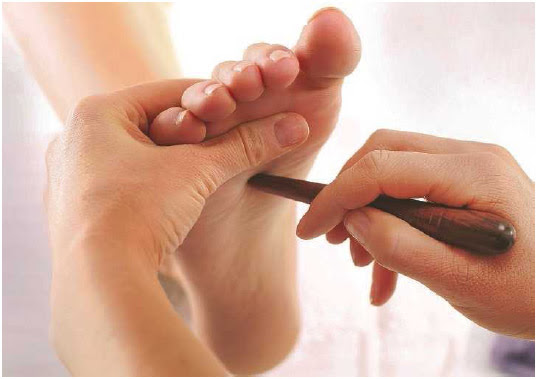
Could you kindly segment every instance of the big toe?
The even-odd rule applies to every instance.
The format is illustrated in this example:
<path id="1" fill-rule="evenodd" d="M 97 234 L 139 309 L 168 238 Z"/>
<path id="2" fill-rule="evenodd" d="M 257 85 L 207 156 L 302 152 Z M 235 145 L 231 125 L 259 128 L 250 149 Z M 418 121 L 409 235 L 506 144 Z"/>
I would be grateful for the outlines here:
<path id="1" fill-rule="evenodd" d="M 295 49 L 295 53 L 299 61 L 301 70 L 305 72 L 311 79 L 340 79 L 348 75 L 356 68 L 361 56 L 361 44 L 359 36 L 350 19 L 342 12 L 335 8 L 325 8 L 316 12 L 304 28 Z"/>

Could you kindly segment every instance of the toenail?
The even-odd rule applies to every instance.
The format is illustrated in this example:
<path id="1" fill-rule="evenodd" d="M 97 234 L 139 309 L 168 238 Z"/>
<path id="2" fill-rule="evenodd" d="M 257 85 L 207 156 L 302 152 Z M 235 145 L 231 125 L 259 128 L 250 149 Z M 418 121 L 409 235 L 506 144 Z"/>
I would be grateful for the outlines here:
<path id="1" fill-rule="evenodd" d="M 175 125 L 179 126 L 182 122 L 186 115 L 188 111 L 189 110 L 182 110 L 177 116 L 175 121 Z"/>
<path id="2" fill-rule="evenodd" d="M 283 50 L 274 50 L 269 56 L 269 57 L 272 61 L 276 62 L 282 59 L 287 58 L 291 58 L 292 56 L 291 52 Z"/>
<path id="3" fill-rule="evenodd" d="M 233 71 L 240 72 L 244 71 L 247 68 L 254 65 L 254 63 L 252 62 L 246 61 L 242 61 L 240 62 L 239 62 L 233 66 Z"/>
<path id="4" fill-rule="evenodd" d="M 211 84 L 206 87 L 205 86 L 204 92 L 206 95 L 210 95 L 215 91 L 221 87 L 223 87 L 224 86 L 220 83 L 215 83 Z"/>
<path id="5" fill-rule="evenodd" d="M 309 24 L 310 22 L 322 13 L 326 11 L 337 11 L 341 13 L 342 13 L 340 9 L 336 7 L 330 6 L 326 7 L 325 7 L 318 10 L 310 17 L 307 23 Z"/>

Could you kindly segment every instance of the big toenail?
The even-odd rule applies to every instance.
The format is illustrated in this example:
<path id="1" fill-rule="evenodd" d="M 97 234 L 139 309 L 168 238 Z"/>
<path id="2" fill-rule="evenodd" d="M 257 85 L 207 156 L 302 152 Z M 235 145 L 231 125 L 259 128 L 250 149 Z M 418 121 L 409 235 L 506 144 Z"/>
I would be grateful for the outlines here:
<path id="1" fill-rule="evenodd" d="M 269 57 L 272 61 L 276 62 L 282 59 L 292 57 L 292 55 L 289 51 L 281 50 L 274 50 L 269 56 Z"/>
<path id="2" fill-rule="evenodd" d="M 189 110 L 182 110 L 177 116 L 175 121 L 175 125 L 179 126 L 182 122 L 186 115 L 188 111 Z"/>
<path id="3" fill-rule="evenodd" d="M 219 88 L 224 86 L 220 83 L 215 83 L 211 84 L 206 87 L 205 86 L 204 92 L 206 95 L 210 95 Z"/>
<path id="4" fill-rule="evenodd" d="M 240 72 L 244 71 L 247 68 L 253 65 L 253 62 L 246 61 L 243 61 L 239 62 L 233 66 L 233 71 Z"/>

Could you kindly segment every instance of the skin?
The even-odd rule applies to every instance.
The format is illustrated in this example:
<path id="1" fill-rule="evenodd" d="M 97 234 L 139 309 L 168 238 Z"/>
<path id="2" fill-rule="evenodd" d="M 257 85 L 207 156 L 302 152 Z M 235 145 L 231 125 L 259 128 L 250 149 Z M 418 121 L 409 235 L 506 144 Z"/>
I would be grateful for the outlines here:
<path id="1" fill-rule="evenodd" d="M 286 339 L 290 351 L 298 334 L 299 320 L 296 280 L 295 204 L 278 199 L 247 186 L 248 175 L 240 175 L 219 188 L 208 201 L 198 221 L 176 255 L 182 281 L 190 297 L 198 299 L 192 305 L 199 334 L 234 373 L 251 374 L 259 366 L 258 357 L 268 354 L 272 344 L 266 344 L 268 338 Z M 353 71 L 360 59 L 360 40 L 350 20 L 338 9 L 329 8 L 317 12 L 304 28 L 297 44 L 292 51 L 281 45 L 255 44 L 246 49 L 243 62 L 222 62 L 214 70 L 213 79 L 196 83 L 183 93 L 180 108 L 167 111 L 166 117 L 158 117 L 151 126 L 149 136 L 160 144 L 184 143 L 180 137 L 172 138 L 174 133 L 193 120 L 199 120 L 205 129 L 205 139 L 212 139 L 247 121 L 265 117 L 276 112 L 289 111 L 303 115 L 310 126 L 311 133 L 307 142 L 294 152 L 265 166 L 263 171 L 298 178 L 306 176 L 318 151 L 335 127 L 341 102 L 340 92 L 344 77 Z M 284 334 L 273 328 L 262 332 L 258 324 L 270 317 L 277 324 L 285 323 L 288 328 Z M 189 116 L 185 124 L 172 122 L 185 110 Z M 226 320 L 233 328 L 226 330 L 219 326 L 219 320 Z"/>
<path id="2" fill-rule="evenodd" d="M 83 98 L 90 95 L 111 92 L 137 83 L 180 77 L 181 71 L 174 52 L 166 15 L 168 4 L 163 3 L 30 3 L 13 2 L 2 4 L 4 18 L 28 65 L 51 105 L 60 119 L 65 121 L 74 106 Z M 166 277 L 175 269 L 172 265 L 164 265 L 162 279 L 168 283 L 167 288 L 171 298 L 182 300 L 175 306 L 183 307 L 184 293 L 175 280 Z M 187 143 L 192 140 L 192 135 L 196 138 L 195 142 L 201 141 L 189 128 L 177 134 L 188 136 L 182 139 Z"/>
<path id="3" fill-rule="evenodd" d="M 187 293 L 193 325 L 201 337 L 232 373 L 251 374 L 266 370 L 279 362 L 295 344 L 299 329 L 299 315 L 296 284 L 295 207 L 291 202 L 278 201 L 247 187 L 248 175 L 239 175 L 222 187 L 212 196 L 195 226 L 173 256 L 164 254 L 159 270 L 169 276 L 166 288 L 183 288 Z M 316 14 L 305 28 L 293 52 L 282 46 L 257 44 L 247 50 L 245 57 L 249 64 L 237 72 L 235 63 L 226 62 L 216 67 L 212 81 L 191 81 L 188 90 L 179 92 L 177 102 L 162 109 L 146 133 L 159 145 L 191 144 L 214 138 L 243 123 L 283 112 L 296 112 L 305 116 L 312 129 L 311 142 L 298 152 L 264 166 L 263 170 L 300 177 L 306 176 L 317 152 L 335 126 L 340 103 L 340 90 L 344 77 L 353 71 L 360 57 L 360 41 L 352 24 L 340 11 L 327 9 Z M 5 17 L 34 74 L 60 118 L 65 119 L 73 105 L 85 96 L 96 93 L 106 93 L 135 83 L 178 76 L 179 72 L 162 7 L 157 4 L 28 4 L 3 4 Z M 208 85 L 220 83 L 207 97 L 203 92 Z M 274 340 L 273 344 L 265 344 L 267 336 Z M 43 44 L 43 36 L 47 36 L 47 43 Z"/>
<path id="4" fill-rule="evenodd" d="M 277 266 L 278 262 L 274 263 L 270 261 L 266 264 L 266 260 L 251 260 L 245 259 L 245 267 L 243 271 L 237 270 L 235 266 L 229 263 L 226 265 L 226 260 L 222 258 L 223 259 L 215 264 L 212 262 L 215 262 L 214 258 L 219 258 L 221 257 L 216 255 L 216 248 L 213 247 L 214 255 L 206 258 L 213 258 L 211 259 L 205 259 L 205 262 L 201 262 L 203 266 L 199 276 L 194 276 L 188 277 L 189 272 L 192 268 L 197 269 L 196 265 L 189 266 L 189 264 L 181 264 L 180 267 L 182 271 L 182 274 L 186 280 L 185 282 L 189 284 L 189 293 L 192 298 L 192 301 L 195 306 L 195 319 L 199 320 L 198 323 L 201 323 L 200 329 L 202 330 L 202 337 L 207 340 L 211 344 L 223 347 L 219 350 L 215 349 L 219 357 L 223 357 L 227 360 L 226 365 L 228 367 L 235 367 L 240 372 L 246 372 L 265 367 L 269 367 L 282 358 L 287 352 L 294 341 L 295 335 L 291 334 L 290 333 L 291 337 L 286 337 L 290 335 L 285 333 L 290 330 L 289 325 L 293 324 L 288 317 L 282 317 L 281 316 L 286 316 L 286 312 L 293 307 L 285 306 L 280 309 L 268 306 L 265 304 L 276 304 L 277 300 L 281 302 L 287 299 L 291 300 L 287 305 L 292 305 L 296 303 L 296 299 L 291 296 L 287 296 L 288 294 L 292 294 L 292 291 L 285 292 L 291 288 L 287 285 L 289 282 L 285 280 L 280 280 L 280 283 L 283 283 L 283 288 L 281 292 L 279 292 L 283 295 L 279 298 L 275 296 L 272 298 L 265 293 L 256 290 L 261 286 L 260 284 L 257 289 L 254 284 L 263 283 L 263 284 L 263 289 L 267 287 L 264 284 L 268 284 L 270 287 L 269 289 L 275 288 L 270 285 L 274 283 L 275 271 L 280 274 L 282 271 L 273 270 L 271 276 L 262 270 L 271 271 L 266 269 L 268 265 L 269 269 L 273 264 L 277 269 L 281 269 L 281 266 Z M 238 149 L 239 152 L 246 151 L 245 159 L 251 164 L 258 163 L 259 155 L 255 154 L 256 149 L 249 149 L 243 147 L 249 145 L 241 141 L 245 140 L 250 141 L 253 146 L 257 146 L 265 140 L 263 136 L 259 137 L 254 134 L 249 134 L 246 130 L 250 129 L 241 129 L 239 128 L 237 133 L 233 132 L 233 134 L 238 142 L 235 142 L 241 146 L 242 144 L 242 147 Z M 278 352 L 275 352 L 270 350 L 256 350 L 255 348 L 260 346 L 265 347 L 264 345 L 269 345 L 263 342 L 267 340 L 260 339 L 267 336 L 259 335 L 255 335 L 255 331 L 264 330 L 268 330 L 269 328 L 263 326 L 263 322 L 270 322 L 269 327 L 277 329 L 285 332 L 281 334 L 279 333 L 274 333 L 274 329 L 270 329 L 271 332 L 269 337 L 273 338 L 277 341 L 282 341 L 286 338 L 280 338 L 281 335 L 287 338 L 287 342 L 283 348 L 280 348 Z M 64 290 L 71 285 L 73 281 L 75 282 L 77 281 L 73 279 L 78 279 L 78 275 L 75 275 L 73 278 L 69 278 L 68 282 L 61 282 L 61 278 L 58 292 L 61 294 L 56 297 L 61 299 L 66 298 L 71 300 L 67 300 L 69 310 L 73 308 L 73 304 L 69 303 L 74 297 L 72 293 L 62 294 L 62 290 Z M 341 81 L 336 78 L 320 76 L 320 77 L 313 76 L 314 80 L 312 81 L 317 85 L 319 85 L 321 90 L 324 89 L 324 85 L 328 83 L 336 83 Z M 85 246 L 91 247 L 95 244 L 98 246 L 93 249 L 88 250 L 100 250 L 100 247 L 97 242 L 93 242 L 91 238 L 94 234 L 91 227 L 89 231 L 90 237 L 83 238 L 83 242 L 79 245 L 75 245 L 75 251 L 78 246 L 82 251 Z M 152 120 L 153 122 L 152 127 L 156 125 L 154 118 L 157 112 L 149 112 L 151 113 L 143 112 L 150 115 L 147 119 L 147 123 L 145 120 L 140 123 L 139 120 L 134 123 L 141 127 L 143 131 L 151 134 L 151 129 L 147 130 L 147 126 Z M 182 91 L 177 91 L 174 98 L 175 100 L 167 104 L 162 104 L 159 106 L 160 116 L 165 109 L 170 113 L 169 109 L 178 108 L 185 110 L 179 106 L 179 102 L 177 99 L 177 93 L 182 94 Z M 219 229 L 215 228 L 214 227 L 212 231 L 217 233 L 215 240 L 229 242 L 230 238 L 228 237 L 231 236 L 231 241 L 235 237 L 232 230 L 230 234 L 215 232 Z M 169 246 L 166 244 L 162 245 L 157 243 L 157 247 L 155 250 L 159 252 L 157 255 L 161 259 L 157 262 L 157 266 L 163 258 L 162 252 L 166 252 Z M 240 348 L 251 352 L 254 351 L 252 355 L 256 355 L 257 361 L 253 361 L 249 360 L 244 357 L 245 354 L 240 355 Z M 191 251 L 188 249 L 182 249 L 192 234 L 192 230 L 187 234 L 187 238 L 184 240 L 180 239 L 178 240 L 183 241 L 179 244 L 180 248 L 177 248 L 177 251 L 180 255 L 182 251 Z M 75 324 L 72 320 L 61 320 L 61 322 L 57 322 L 58 329 L 63 329 L 65 325 L 70 325 L 75 329 L 81 326 L 71 325 L 68 323 Z M 221 156 L 215 155 L 210 158 L 210 160 L 214 160 L 218 162 L 225 162 L 229 161 L 232 156 Z M 210 179 L 206 179 L 205 186 L 201 186 L 211 188 L 214 183 L 218 183 L 218 181 L 214 181 L 214 177 L 213 174 L 208 174 Z M 264 162 L 255 170 L 269 170 L 274 163 L 274 160 L 271 165 Z M 152 176 L 148 181 L 148 183 L 156 183 L 163 186 L 164 190 L 166 187 L 163 178 L 162 181 L 155 180 Z M 191 372 L 187 370 L 183 370 L 183 368 L 180 364 L 179 366 L 172 366 L 171 372 L 176 373 L 179 368 L 182 373 Z M 93 294 L 96 292 L 95 289 L 90 287 L 89 289 L 86 287 L 87 283 L 81 283 L 82 290 L 88 291 Z M 266 233 L 268 229 L 267 228 L 263 229 L 257 228 L 257 224 L 251 222 L 249 223 L 243 223 L 253 227 L 252 230 L 262 230 Z M 175 360 L 170 358 L 170 361 L 162 362 L 155 366 L 154 367 L 169 367 L 170 362 Z M 158 220 L 162 220 L 162 214 L 155 218 L 148 217 L 144 217 L 151 222 L 156 222 L 158 225 Z M 211 281 L 211 278 L 217 278 L 213 279 L 213 283 L 209 283 L 209 291 L 205 291 L 203 287 L 205 280 Z M 280 317 L 270 317 L 266 317 L 266 311 L 275 311 L 275 315 L 279 315 L 277 314 L 280 313 Z M 123 230 L 123 224 L 121 228 L 117 228 L 117 224 L 115 229 L 111 229 L 115 231 L 114 236 L 121 236 L 121 230 Z M 228 270 L 227 275 L 221 276 L 218 275 L 218 272 L 214 272 L 215 270 L 215 266 L 217 270 Z M 219 144 L 216 142 L 212 142 L 202 145 L 207 149 Z M 232 285 L 227 287 L 222 285 L 227 280 L 229 281 L 230 278 L 238 278 L 232 281 Z M 242 337 L 242 340 L 246 342 L 241 347 L 240 344 L 234 345 L 233 338 L 236 338 L 236 341 L 240 341 Z M 199 259 L 197 257 L 193 257 L 186 255 L 189 253 L 181 255 L 187 259 L 193 259 L 193 261 L 197 261 Z M 70 267 L 66 275 L 69 275 L 69 272 L 73 272 L 77 273 L 76 265 Z M 187 163 L 186 167 L 196 167 L 200 163 L 196 161 L 189 164 Z M 159 96 L 157 96 L 153 93 L 152 101 L 156 101 L 157 99 L 161 99 L 162 93 L 159 92 Z M 214 296 L 212 298 L 210 289 L 214 289 L 214 285 L 219 285 L 224 288 L 218 288 L 213 292 Z M 168 178 L 177 176 L 176 172 L 166 172 Z M 188 150 L 188 154 L 184 154 L 182 158 L 191 157 L 193 152 L 192 150 Z M 243 190 L 245 186 L 245 179 L 253 173 L 244 174 L 244 179 L 242 185 Z M 81 264 L 82 267 L 80 273 L 83 278 L 84 269 L 85 271 L 89 268 Z M 81 314 L 82 315 L 86 314 L 84 313 L 90 310 L 83 307 L 87 305 L 83 304 L 78 306 L 84 308 Z M 147 354 L 147 352 L 135 351 L 135 353 L 145 357 Z M 125 244 L 122 248 L 120 244 L 119 249 L 124 249 L 124 246 L 132 246 L 127 242 L 128 238 L 125 238 Z M 65 307 L 63 313 L 61 305 L 56 307 L 56 309 L 59 309 L 60 317 L 65 311 Z M 145 245 L 141 241 L 139 245 L 138 242 L 133 248 L 133 250 L 137 250 L 137 247 Z M 127 300 L 127 305 L 129 302 L 129 298 L 128 294 L 123 294 L 120 290 L 120 294 L 124 296 Z M 273 280 L 264 283 L 259 280 L 261 278 L 262 281 L 265 278 L 270 278 Z M 216 195 L 212 194 L 211 198 L 207 200 L 206 205 L 213 199 L 216 198 Z M 264 109 L 266 103 L 260 102 L 259 109 Z M 198 220 L 194 221 L 195 227 L 198 227 L 199 224 L 204 225 Z M 247 238 L 242 240 L 247 248 L 251 247 L 246 244 L 249 238 Z M 215 169 L 214 167 L 210 167 L 207 172 L 214 173 Z M 153 193 L 160 193 L 160 188 L 158 185 Z M 260 311 L 258 313 L 252 312 L 248 312 L 247 309 L 252 310 L 258 309 Z M 229 331 L 242 331 L 246 331 L 243 333 L 239 333 L 237 339 L 237 334 Z M 234 178 L 227 180 L 226 185 L 229 183 L 233 183 L 235 179 Z M 93 308 L 90 307 L 90 309 L 95 309 L 95 307 L 102 307 L 100 303 L 97 305 L 93 304 Z M 172 352 L 176 351 L 173 346 L 163 345 L 170 348 Z M 129 370 L 135 370 L 133 371 L 127 371 L 130 372 L 137 372 L 136 368 L 128 367 Z M 118 172 L 114 172 L 113 177 L 116 177 L 119 171 L 123 171 L 123 166 Z M 184 335 L 178 334 L 180 340 L 185 340 Z M 140 288 L 145 287 L 149 284 L 147 283 L 141 283 Z M 154 320 L 155 315 L 148 316 L 148 320 Z M 248 216 L 248 213 L 242 213 L 237 212 L 238 216 L 244 215 Z M 91 261 L 90 266 L 97 265 L 95 266 L 100 266 L 100 264 L 95 263 Z M 121 109 L 121 106 L 115 105 L 113 110 Z M 213 275 L 206 275 L 209 270 L 213 270 Z M 154 239 L 152 238 L 147 238 L 151 241 L 150 245 L 154 244 Z M 65 349 L 70 351 L 70 343 L 66 343 L 62 346 L 69 346 L 69 349 Z M 327 88 L 337 88 L 337 86 L 327 85 Z M 273 101 L 282 97 L 274 95 Z M 122 220 L 127 216 L 123 215 L 117 218 Z M 253 271 L 257 268 L 260 272 L 254 271 L 256 273 L 252 275 L 251 271 Z M 57 277 L 62 278 L 61 271 L 58 272 Z M 124 283 L 131 280 L 133 278 L 129 278 L 121 282 Z M 216 88 L 222 93 L 223 90 L 221 86 Z M 165 234 L 166 235 L 165 239 L 169 239 L 169 234 L 167 231 Z M 96 325 L 95 329 L 99 330 L 102 325 Z M 114 301 L 120 301 L 122 296 L 118 296 L 118 299 L 114 299 Z M 232 260 L 232 259 L 236 257 L 231 254 L 228 258 Z M 299 124 L 295 118 L 295 121 L 291 124 L 295 125 Z M 106 324 L 109 320 L 101 320 L 102 323 Z M 271 348 L 274 346 L 278 346 L 278 343 L 268 346 Z M 145 255 L 146 250 L 152 250 L 144 248 L 144 252 L 141 254 Z M 220 326 L 223 329 L 219 331 L 216 325 Z M 237 125 L 232 123 L 231 123 L 230 129 L 231 128 Z M 253 247 L 256 247 L 257 241 L 254 241 Z M 157 373 L 161 373 L 160 369 L 155 369 Z M 136 140 L 138 135 L 134 133 L 133 135 Z M 205 122 L 203 126 L 207 130 L 207 125 Z M 305 97 L 304 103 L 306 103 L 306 100 L 312 100 Z M 158 169 L 154 168 L 157 171 L 162 169 L 160 165 Z M 241 186 L 235 186 L 236 189 L 241 189 Z M 146 228 L 155 229 L 152 227 L 146 225 Z M 236 273 L 241 274 L 245 274 L 242 276 L 240 275 L 234 276 Z M 330 92 L 319 91 L 321 94 Z M 224 278 L 225 280 L 218 281 L 219 278 Z M 123 350 L 118 347 L 118 353 Z M 128 358 L 127 362 L 128 360 L 132 365 L 132 360 Z M 211 94 L 215 93 L 218 94 L 217 91 L 212 91 Z M 202 216 L 206 211 L 207 210 L 202 210 Z M 265 255 L 259 254 L 260 259 Z M 150 295 L 155 297 L 157 292 Z M 86 106 L 81 107 L 82 110 L 86 109 Z M 127 307 L 128 312 L 133 309 Z M 129 320 L 122 320 L 129 324 Z M 102 342 L 97 340 L 97 345 Z M 87 346 L 82 346 L 82 349 L 87 348 Z M 165 348 L 163 352 L 159 351 L 160 354 L 167 350 Z M 132 108 L 127 114 L 131 114 Z M 306 153 L 303 157 L 309 157 Z M 100 235 L 100 231 L 95 234 L 96 235 Z M 235 304 L 233 301 L 235 298 L 237 301 Z M 107 251 L 105 247 L 102 247 L 103 250 Z M 147 366 L 144 364 L 139 365 L 145 367 Z M 146 160 L 144 160 L 142 166 L 145 164 Z M 138 204 L 136 204 L 136 208 L 138 211 Z M 169 213 L 169 209 L 166 209 L 166 215 L 168 211 Z M 203 363 L 199 366 L 205 367 Z M 300 99 L 300 95 L 299 95 L 295 96 Z M 146 265 L 145 261 L 141 266 Z M 135 231 L 134 235 L 139 235 Z M 69 356 L 69 351 L 65 354 Z M 163 355 L 167 357 L 167 352 Z M 177 362 L 173 362 L 173 364 L 177 365 Z M 138 105 L 133 107 L 134 108 L 138 108 Z M 251 291 L 252 286 L 255 290 Z M 193 111 L 187 111 L 193 114 Z M 202 157 L 201 155 L 196 157 L 198 158 Z M 248 278 L 250 280 L 245 280 L 244 278 Z M 154 366 L 150 365 L 146 367 L 152 367 Z M 130 101 L 133 99 L 125 100 L 126 101 Z M 108 264 L 108 255 L 107 260 L 106 264 Z M 164 322 L 161 324 L 166 325 L 166 323 Z M 219 337 L 224 337 L 222 338 L 219 341 Z M 105 368 L 109 368 L 110 367 L 102 366 Z M 76 200 L 73 204 L 77 204 Z M 114 216 L 110 219 L 114 220 Z M 285 225 L 285 229 L 287 229 L 286 223 Z M 213 239 L 211 237 L 211 245 Z M 201 257 L 198 261 L 202 261 Z M 210 363 L 207 367 L 211 367 Z M 334 46 L 334 43 L 329 45 Z M 96 113 L 101 114 L 101 111 Z M 136 309 L 137 313 L 140 310 Z M 52 175 L 56 177 L 59 175 Z M 261 214 L 268 214 L 266 212 Z M 143 341 L 142 336 L 140 340 Z M 82 366 L 84 364 L 79 362 Z M 120 365 L 116 367 L 123 367 Z M 200 161 L 205 162 L 203 159 Z M 91 253 L 88 255 L 93 256 Z M 87 113 L 85 111 L 81 113 Z M 299 117 L 298 115 L 293 117 Z M 224 132 L 226 130 L 224 126 Z M 69 144 L 70 147 L 73 144 Z M 67 175 L 61 175 L 63 177 Z M 223 190 L 222 193 L 226 193 Z M 147 212 L 150 214 L 153 212 Z M 173 217 L 172 220 L 176 220 Z M 231 230 L 227 230 L 228 233 Z M 67 235 L 70 235 L 68 231 Z M 232 248 L 231 251 L 235 251 Z M 219 250 L 218 253 L 222 253 Z M 150 284 L 154 286 L 154 283 Z M 275 294 L 278 291 L 274 291 Z M 257 299 L 263 299 L 261 301 Z M 158 307 L 154 308 L 158 310 Z M 87 324 L 91 326 L 91 323 Z M 173 331 L 173 328 L 169 329 Z M 126 333 L 126 337 L 129 333 Z M 248 349 L 244 349 L 245 346 Z M 204 355 L 199 353 L 198 355 Z M 175 354 L 174 357 L 178 357 Z M 263 359 L 259 359 L 260 356 Z M 98 368 L 101 366 L 95 366 Z M 170 372 L 169 370 L 164 372 Z M 320 97 L 323 98 L 322 94 Z M 299 156 L 298 152 L 296 155 Z M 181 176 L 184 177 L 189 177 L 187 176 Z M 147 225 L 153 225 L 152 223 L 150 224 Z M 206 325 L 203 324 L 205 321 Z M 203 151 L 208 151 L 204 149 Z M 161 164 L 163 162 L 158 162 Z M 164 230 L 166 228 L 163 226 Z M 241 255 L 241 260 L 243 258 Z M 143 273 L 138 273 L 141 275 Z M 77 295 L 79 292 L 77 290 Z M 84 293 L 83 291 L 79 293 Z M 238 300 L 243 300 L 242 302 Z M 75 360 L 72 356 L 71 358 Z M 149 371 L 152 373 L 154 371 Z M 306 64 L 305 67 L 308 67 Z M 312 67 L 310 64 L 309 67 Z M 292 221 L 289 223 L 292 224 Z M 116 275 L 116 272 L 113 273 Z M 267 294 L 270 295 L 270 292 Z M 335 81 L 332 79 L 336 79 Z M 217 172 L 220 170 L 216 170 Z M 175 188 L 173 192 L 175 192 Z M 181 215 L 183 214 L 181 211 Z M 175 216 L 179 216 L 178 214 Z M 258 273 L 260 275 L 256 275 Z M 242 318 L 239 316 L 243 316 Z M 285 323 L 285 325 L 281 324 Z M 226 346 L 230 346 L 229 348 Z M 273 104 L 274 102 L 270 103 Z M 263 264 L 259 263 L 262 262 Z M 261 360 L 264 359 L 265 361 Z"/>
<path id="5" fill-rule="evenodd" d="M 211 196 L 220 187 L 238 175 L 253 175 L 271 161 L 293 150 L 308 138 L 309 128 L 303 117 L 293 113 L 282 113 L 241 125 L 224 135 L 202 144 L 165 147 L 157 147 L 146 135 L 148 126 L 158 113 L 177 104 L 182 93 L 193 81 L 176 80 L 145 84 L 106 95 L 89 97 L 80 102 L 69 118 L 64 132 L 52 143 L 47 154 L 48 182 L 46 199 L 50 238 L 53 255 L 53 278 L 51 288 L 51 336 L 59 357 L 73 375 L 90 376 L 112 375 L 131 376 L 222 376 L 228 373 L 224 364 L 190 330 L 174 311 L 157 279 L 157 271 L 164 257 L 176 251 L 185 241 Z M 273 356 L 265 355 L 266 362 L 273 362 L 287 353 L 288 346 L 277 339 L 271 341 Z M 282 328 L 272 321 L 256 320 L 260 328 Z M 219 325 L 225 330 L 229 328 L 228 320 L 222 318 Z"/>
<path id="6" fill-rule="evenodd" d="M 458 311 L 474 322 L 492 331 L 521 338 L 534 339 L 535 305 L 535 218 L 535 186 L 508 151 L 496 145 L 454 140 L 414 133 L 381 130 L 371 136 L 367 143 L 347 162 L 339 176 L 318 195 L 297 227 L 298 237 L 309 239 L 328 232 L 341 223 L 359 247 L 357 253 L 361 262 L 375 260 L 376 267 L 385 267 L 384 275 L 393 276 L 390 272 L 397 272 L 419 281 L 445 299 Z M 423 197 L 431 201 L 453 206 L 486 211 L 505 218 L 512 223 L 517 233 L 516 242 L 508 253 L 487 258 L 475 256 L 432 239 L 394 216 L 365 206 L 381 194 L 399 198 Z M 393 288 L 379 282 L 376 296 L 384 298 L 393 292 Z"/>
<path id="7" fill-rule="evenodd" d="M 229 180 L 228 190 L 218 189 L 222 197 L 213 196 L 196 226 L 197 233 L 188 234 L 192 249 L 184 242 L 177 251 L 179 264 L 162 253 L 160 267 L 176 272 L 188 289 L 194 308 L 194 320 L 204 341 L 214 349 L 227 368 L 237 373 L 252 373 L 261 371 L 279 362 L 295 342 L 298 325 L 294 268 L 293 207 L 274 203 L 247 189 L 244 178 Z M 164 107 L 149 130 L 149 135 L 157 144 L 168 145 L 194 143 L 220 135 L 242 122 L 287 110 L 301 110 L 314 125 L 311 141 L 300 151 L 263 168 L 298 177 L 305 176 L 318 148 L 334 127 L 342 77 L 352 71 L 359 58 L 359 40 L 350 23 L 334 10 L 323 11 L 304 31 L 292 55 L 271 64 L 270 55 L 274 50 L 287 51 L 285 47 L 259 44 L 248 50 L 243 70 L 234 70 L 236 62 L 224 62 L 215 69 L 214 80 L 192 86 L 182 100 Z M 126 7 L 154 7 L 149 4 L 127 4 L 79 5 L 4 4 L 5 14 L 40 83 L 45 89 L 59 115 L 63 118 L 77 99 L 87 94 L 115 89 L 134 82 L 179 75 L 166 28 L 154 27 L 163 24 L 159 8 L 125 12 Z M 387 300 L 395 288 L 395 274 L 380 265 L 375 265 L 371 303 L 380 304 Z M 153 35 L 152 44 L 144 45 L 148 40 L 133 37 L 137 44 L 110 43 L 110 36 L 131 34 L 133 24 L 146 35 Z M 358 266 L 368 264 L 373 257 L 355 240 L 351 240 L 351 251 Z M 230 214 L 226 227 L 216 224 L 219 201 L 230 201 L 221 214 Z M 348 237 L 341 222 L 327 237 L 332 243 Z M 69 27 L 70 33 L 65 33 L 59 28 L 53 28 L 55 17 L 78 21 Z M 80 51 L 97 51 L 79 72 L 58 76 L 79 66 L 89 57 L 78 55 Z M 54 36 L 45 49 L 36 43 L 43 34 Z M 111 15 L 115 21 L 97 26 L 91 22 Z M 271 225 L 278 225 L 278 238 L 266 238 Z M 220 83 L 207 98 L 202 92 L 208 85 Z M 229 252 L 222 254 L 218 247 L 231 241 Z M 119 22 L 126 15 L 145 15 Z M 276 342 L 267 346 L 263 342 L 267 336 Z M 257 205 L 264 220 L 254 217 Z M 243 267 L 237 268 L 234 264 L 240 255 Z M 271 260 L 267 259 L 275 251 L 283 252 Z M 33 18 L 29 28 L 23 16 Z M 204 231 L 215 235 L 208 242 Z M 222 286 L 230 277 L 234 278 L 229 286 Z M 247 234 L 239 226 L 250 225 Z M 102 34 L 94 33 L 103 27 L 107 28 Z M 72 48 L 78 44 L 86 47 L 78 50 Z M 244 251 L 254 251 L 242 259 Z M 216 275 L 208 274 L 218 266 Z M 350 40 L 344 41 L 341 36 L 351 36 Z M 120 66 L 126 69 L 118 71 L 112 68 Z M 328 34 L 322 31 L 328 29 L 336 32 Z M 210 267 L 216 257 L 221 260 Z M 257 288 L 270 288 L 265 293 Z M 244 193 L 234 197 L 234 191 Z M 113 65 L 103 56 L 114 60 Z M 328 106 L 336 110 L 325 111 Z"/>
<path id="8" fill-rule="evenodd" d="M 158 3 L 23 3 L 2 3 L 3 15 L 31 70 L 60 119 L 65 120 L 69 112 L 82 98 L 93 94 L 109 92 L 142 82 L 180 77 L 179 65 L 174 53 L 166 18 L 166 4 Z"/>
<path id="9" fill-rule="evenodd" d="M 137 83 L 181 77 L 181 70 L 174 51 L 167 20 L 167 3 L 25 3 L 15 2 L 2 4 L 4 18 L 28 65 L 59 119 L 65 120 L 74 106 L 83 98 L 89 95 L 112 92 Z M 176 268 L 172 261 L 166 260 L 161 267 L 160 278 L 165 285 L 169 297 L 174 300 L 174 307 L 183 313 L 188 307 L 184 292 L 177 280 Z M 201 141 L 195 121 L 192 128 L 185 127 L 177 134 L 186 143 Z"/>

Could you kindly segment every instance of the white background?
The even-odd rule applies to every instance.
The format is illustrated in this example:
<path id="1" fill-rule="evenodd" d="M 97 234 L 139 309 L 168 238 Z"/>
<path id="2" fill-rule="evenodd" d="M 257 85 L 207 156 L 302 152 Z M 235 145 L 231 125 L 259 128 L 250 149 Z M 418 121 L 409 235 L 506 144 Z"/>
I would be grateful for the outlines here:
<path id="1" fill-rule="evenodd" d="M 343 9 L 354 22 L 361 36 L 363 47 L 362 60 L 357 70 L 346 82 L 339 125 L 319 156 L 310 176 L 311 180 L 329 182 L 348 157 L 378 128 L 391 128 L 496 143 L 508 148 L 531 177 L 535 178 L 534 39 L 534 4 L 369 4 L 347 1 L 228 1 L 182 1 L 172 7 L 170 22 L 184 76 L 207 77 L 218 61 L 240 58 L 246 45 L 261 41 L 293 45 L 308 17 L 321 6 L 335 5 Z M 387 306 L 377 309 L 368 305 L 370 269 L 357 269 L 352 266 L 346 245 L 335 247 L 320 239 L 299 243 L 299 279 L 303 317 L 303 330 L 295 352 L 269 375 L 496 375 L 486 359 L 492 335 L 474 326 L 457 314 L 443 301 L 412 281 L 401 279 L 395 297 Z M 61 375 L 66 373 L 55 357 L 47 340 L 50 263 L 41 197 L 45 173 L 43 155 L 48 141 L 60 125 L 4 30 L 3 57 L 3 375 Z"/>

